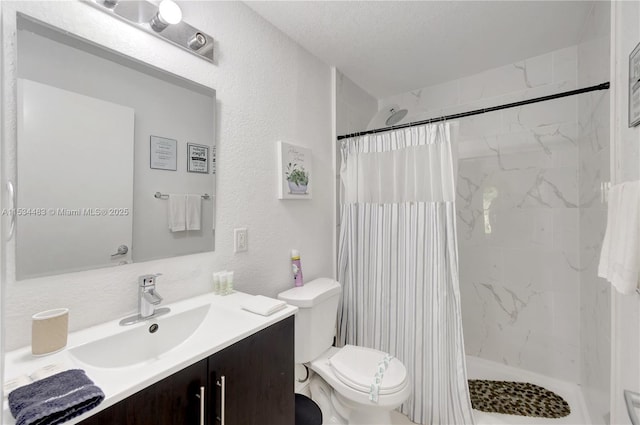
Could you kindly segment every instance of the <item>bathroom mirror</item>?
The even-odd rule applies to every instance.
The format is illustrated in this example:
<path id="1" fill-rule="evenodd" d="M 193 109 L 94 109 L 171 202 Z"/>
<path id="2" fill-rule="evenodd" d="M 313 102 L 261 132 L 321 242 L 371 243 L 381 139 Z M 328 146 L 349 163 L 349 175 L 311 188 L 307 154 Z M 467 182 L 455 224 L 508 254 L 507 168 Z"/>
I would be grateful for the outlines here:
<path id="1" fill-rule="evenodd" d="M 19 15 L 17 36 L 18 116 L 16 208 L 16 276 L 18 280 L 209 251 L 214 250 L 215 170 L 214 119 L 215 115 L 215 91 L 75 37 Z M 186 223 L 185 230 L 180 226 L 169 227 L 170 218 L 174 224 Z"/>

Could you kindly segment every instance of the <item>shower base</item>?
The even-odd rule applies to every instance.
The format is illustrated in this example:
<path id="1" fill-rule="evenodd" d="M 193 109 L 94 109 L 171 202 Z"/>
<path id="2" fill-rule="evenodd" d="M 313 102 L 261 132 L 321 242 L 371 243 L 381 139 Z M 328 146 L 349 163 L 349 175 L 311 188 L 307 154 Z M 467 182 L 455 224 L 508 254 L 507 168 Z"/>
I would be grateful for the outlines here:
<path id="1" fill-rule="evenodd" d="M 527 382 L 541 386 L 559 395 L 567 401 L 571 410 L 570 414 L 562 418 L 549 418 L 529 417 L 496 413 L 490 413 L 473 410 L 476 425 L 521 424 L 535 425 L 570 424 L 580 425 L 591 424 L 580 388 L 577 384 L 556 379 L 542 375 L 473 356 L 467 356 L 467 373 L 469 379 L 482 379 Z"/>
<path id="2" fill-rule="evenodd" d="M 563 397 L 569 404 L 571 412 L 568 416 L 554 419 L 550 418 L 528 417 L 495 413 L 489 413 L 473 410 L 476 425 L 501 425 L 505 424 L 514 425 L 564 425 L 568 424 L 579 425 L 587 425 L 591 424 L 581 390 L 577 384 L 560 380 L 473 356 L 466 356 L 468 379 L 481 379 L 529 382 L 543 387 Z M 395 425 L 409 425 L 414 424 L 398 412 L 392 412 L 392 420 Z"/>

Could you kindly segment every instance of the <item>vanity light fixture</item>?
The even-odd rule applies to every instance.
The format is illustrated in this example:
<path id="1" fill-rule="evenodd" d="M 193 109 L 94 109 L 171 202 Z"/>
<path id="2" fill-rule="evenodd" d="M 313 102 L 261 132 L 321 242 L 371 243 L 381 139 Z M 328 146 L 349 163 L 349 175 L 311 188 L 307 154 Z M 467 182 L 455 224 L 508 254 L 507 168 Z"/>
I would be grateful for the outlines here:
<path id="1" fill-rule="evenodd" d="M 158 7 L 158 11 L 149 23 L 152 29 L 157 32 L 161 32 L 170 25 L 178 24 L 182 19 L 182 12 L 179 6 L 172 0 L 162 0 Z"/>
<path id="2" fill-rule="evenodd" d="M 126 1 L 114 0 L 83 0 L 88 4 L 129 24 L 156 36 L 208 61 L 213 62 L 213 51 L 214 41 L 211 36 L 188 24 L 182 20 L 182 12 L 178 4 L 173 0 L 162 0 L 159 4 L 143 0 L 130 0 Z"/>

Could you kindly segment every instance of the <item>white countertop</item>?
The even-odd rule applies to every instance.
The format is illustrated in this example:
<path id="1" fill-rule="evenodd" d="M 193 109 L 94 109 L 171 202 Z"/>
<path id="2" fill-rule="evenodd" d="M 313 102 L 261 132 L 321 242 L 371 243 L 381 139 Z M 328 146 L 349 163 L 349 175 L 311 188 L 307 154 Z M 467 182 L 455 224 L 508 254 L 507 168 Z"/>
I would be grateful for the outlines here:
<path id="1" fill-rule="evenodd" d="M 38 369 L 54 363 L 60 363 L 67 369 L 77 368 L 85 370 L 87 375 L 105 394 L 105 399 L 100 405 L 90 411 L 65 423 L 75 424 L 102 410 L 196 362 L 205 358 L 269 326 L 295 314 L 298 308 L 289 306 L 267 317 L 255 314 L 241 309 L 242 302 L 253 296 L 238 292 L 225 296 L 206 294 L 169 305 L 171 312 L 157 320 L 207 304 L 211 304 L 211 310 L 234 310 L 234 313 L 243 315 L 241 321 L 237 320 L 232 323 L 215 323 L 214 315 L 209 315 L 188 339 L 177 346 L 157 357 L 125 367 L 115 368 L 99 368 L 79 362 L 68 352 L 71 348 L 139 326 L 148 327 L 155 319 L 147 320 L 134 325 L 124 327 L 119 325 L 119 319 L 69 334 L 67 347 L 56 353 L 40 357 L 32 356 L 30 346 L 6 353 L 5 362 L 5 381 L 21 375 L 29 375 Z M 14 425 L 15 421 L 8 408 L 6 397 L 3 406 L 2 425 Z M 126 350 L 126 347 L 114 347 L 114 350 Z"/>

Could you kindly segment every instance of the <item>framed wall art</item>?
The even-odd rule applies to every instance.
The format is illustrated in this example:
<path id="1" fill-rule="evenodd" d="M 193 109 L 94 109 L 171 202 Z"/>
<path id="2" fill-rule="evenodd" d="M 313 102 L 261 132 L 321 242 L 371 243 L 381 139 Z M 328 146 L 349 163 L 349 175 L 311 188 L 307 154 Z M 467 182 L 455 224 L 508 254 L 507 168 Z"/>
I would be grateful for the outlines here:
<path id="1" fill-rule="evenodd" d="M 278 167 L 278 199 L 312 199 L 312 152 L 310 149 L 283 142 L 277 142 Z"/>
<path id="2" fill-rule="evenodd" d="M 157 169 L 175 171 L 177 170 L 177 141 L 172 139 L 164 138 L 156 136 L 150 136 L 150 168 Z"/>
<path id="3" fill-rule="evenodd" d="M 209 147 L 207 146 L 188 143 L 187 146 L 187 172 L 201 173 L 208 174 L 209 170 L 208 163 L 209 165 Z"/>

